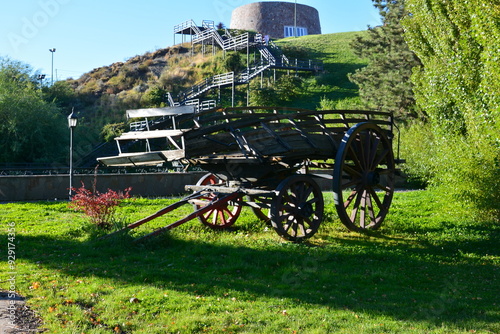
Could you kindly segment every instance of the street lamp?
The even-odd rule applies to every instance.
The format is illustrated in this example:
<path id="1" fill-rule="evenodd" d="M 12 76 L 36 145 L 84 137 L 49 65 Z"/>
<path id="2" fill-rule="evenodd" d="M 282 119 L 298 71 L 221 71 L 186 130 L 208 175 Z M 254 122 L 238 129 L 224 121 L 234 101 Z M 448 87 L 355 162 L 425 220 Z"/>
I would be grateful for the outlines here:
<path id="1" fill-rule="evenodd" d="M 54 76 L 54 54 L 56 50 L 57 49 L 53 48 L 48 50 L 51 52 L 52 56 L 52 62 L 51 79 L 51 85 L 53 85 L 54 79 L 53 80 Z"/>
<path id="2" fill-rule="evenodd" d="M 44 74 L 39 74 L 37 77 L 37 78 L 40 82 L 40 90 L 42 89 L 43 83 L 44 78 L 45 80 L 46 75 Z"/>
<path id="3" fill-rule="evenodd" d="M 71 113 L 68 117 L 68 126 L 70 130 L 70 149 L 69 170 L 69 184 L 70 182 L 69 191 L 69 199 L 71 200 L 73 184 L 73 133 L 73 129 L 77 126 L 77 122 L 78 120 L 76 116 L 74 116 L 74 113 L 73 108 Z"/>

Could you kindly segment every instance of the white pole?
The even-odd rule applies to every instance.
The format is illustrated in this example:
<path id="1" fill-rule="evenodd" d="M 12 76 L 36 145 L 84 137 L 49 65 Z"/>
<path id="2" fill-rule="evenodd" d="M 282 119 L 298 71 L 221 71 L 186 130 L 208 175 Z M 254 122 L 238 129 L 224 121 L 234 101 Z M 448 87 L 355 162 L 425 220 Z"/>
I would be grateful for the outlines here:
<path id="1" fill-rule="evenodd" d="M 297 37 L 297 0 L 295 0 L 294 18 L 294 37 Z"/>

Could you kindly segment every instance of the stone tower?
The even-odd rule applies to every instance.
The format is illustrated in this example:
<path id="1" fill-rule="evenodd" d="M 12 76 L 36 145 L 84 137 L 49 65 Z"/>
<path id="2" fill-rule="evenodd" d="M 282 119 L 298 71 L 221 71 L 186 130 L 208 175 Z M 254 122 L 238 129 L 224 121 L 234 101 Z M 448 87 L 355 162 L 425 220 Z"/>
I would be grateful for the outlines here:
<path id="1" fill-rule="evenodd" d="M 310 6 L 290 2 L 272 1 L 268 2 L 258 2 L 244 5 L 233 10 L 230 26 L 231 29 L 237 29 L 248 30 L 262 33 L 264 35 L 268 35 L 273 38 L 279 38 L 317 34 L 321 34 L 321 28 L 318 10 Z M 295 21 L 297 30 L 294 34 Z"/>

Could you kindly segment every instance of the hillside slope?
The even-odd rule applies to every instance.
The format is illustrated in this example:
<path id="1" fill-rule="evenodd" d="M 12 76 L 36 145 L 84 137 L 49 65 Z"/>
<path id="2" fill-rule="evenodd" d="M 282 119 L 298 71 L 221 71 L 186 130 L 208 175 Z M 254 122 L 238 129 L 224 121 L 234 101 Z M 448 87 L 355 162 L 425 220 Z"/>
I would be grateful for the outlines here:
<path id="1" fill-rule="evenodd" d="M 188 43 L 158 50 L 133 57 L 124 62 L 120 62 L 95 69 L 77 79 L 68 81 L 80 96 L 87 96 L 86 100 L 103 109 L 117 109 L 158 106 L 167 102 L 164 97 L 167 92 L 177 93 L 203 79 L 229 70 L 226 59 L 220 51 L 214 57 L 210 51 L 203 55 L 196 48 L 192 54 Z M 324 35 L 314 35 L 280 40 L 276 42 L 283 50 L 286 56 L 324 61 L 325 72 L 315 75 L 301 75 L 304 79 L 298 96 L 294 99 L 293 104 L 302 107 L 317 108 L 322 99 L 339 100 L 357 97 L 357 87 L 349 82 L 347 75 L 367 63 L 353 54 L 349 45 L 358 32 L 350 32 Z"/>
<path id="2" fill-rule="evenodd" d="M 316 109 L 320 105 L 320 101 L 325 99 L 330 101 L 337 102 L 349 103 L 353 104 L 357 104 L 358 90 L 357 86 L 349 81 L 348 74 L 353 72 L 367 65 L 366 60 L 361 59 L 352 52 L 350 45 L 351 41 L 357 36 L 366 32 L 352 32 L 318 35 L 313 35 L 296 38 L 288 38 L 277 41 L 277 44 L 285 50 L 293 48 L 299 48 L 304 50 L 308 57 L 323 61 L 324 65 L 324 72 L 305 81 L 304 90 L 298 99 L 297 103 L 306 108 Z"/>

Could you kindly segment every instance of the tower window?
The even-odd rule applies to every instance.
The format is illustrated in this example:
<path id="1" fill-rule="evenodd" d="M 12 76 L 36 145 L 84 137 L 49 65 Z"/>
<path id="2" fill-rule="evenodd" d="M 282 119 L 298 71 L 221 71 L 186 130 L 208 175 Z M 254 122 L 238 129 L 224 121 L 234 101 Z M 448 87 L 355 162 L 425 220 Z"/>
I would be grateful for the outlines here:
<path id="1" fill-rule="evenodd" d="M 291 37 L 296 36 L 298 37 L 308 35 L 308 33 L 307 28 L 303 27 L 296 27 L 298 33 L 294 34 L 294 26 L 285 26 L 284 29 L 284 37 Z"/>

